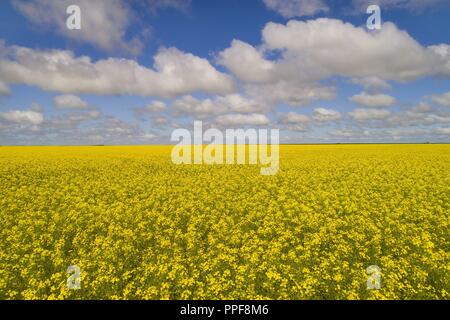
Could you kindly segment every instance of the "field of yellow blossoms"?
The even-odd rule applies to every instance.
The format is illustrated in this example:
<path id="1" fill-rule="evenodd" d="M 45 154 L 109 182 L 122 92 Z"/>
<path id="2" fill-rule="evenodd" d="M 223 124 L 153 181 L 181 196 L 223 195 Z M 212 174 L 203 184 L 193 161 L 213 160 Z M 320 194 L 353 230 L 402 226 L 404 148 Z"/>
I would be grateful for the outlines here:
<path id="1" fill-rule="evenodd" d="M 450 299 L 450 145 L 337 145 L 333 146 L 281 146 L 280 172 L 273 176 L 261 176 L 259 166 L 239 165 L 173 165 L 170 156 L 171 147 L 0 147 L 0 299 Z M 380 267 L 381 285 L 380 290 L 368 290 L 366 269 L 372 265 Z M 67 268 L 71 265 L 80 266 L 81 290 L 67 288 Z"/>

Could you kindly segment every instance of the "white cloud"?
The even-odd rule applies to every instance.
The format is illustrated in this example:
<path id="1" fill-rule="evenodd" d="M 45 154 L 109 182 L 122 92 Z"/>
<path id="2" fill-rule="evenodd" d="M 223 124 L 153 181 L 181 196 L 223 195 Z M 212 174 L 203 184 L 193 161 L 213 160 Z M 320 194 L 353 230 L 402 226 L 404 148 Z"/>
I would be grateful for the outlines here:
<path id="1" fill-rule="evenodd" d="M 285 24 L 267 23 L 263 30 L 263 42 L 259 48 L 235 39 L 229 48 L 219 53 L 218 62 L 223 65 L 242 81 L 244 90 L 249 96 L 272 104 L 285 103 L 291 106 L 305 106 L 316 100 L 329 100 L 335 98 L 335 88 L 324 84 L 323 80 L 336 76 L 349 77 L 354 83 L 362 85 L 367 92 L 359 98 L 372 99 L 362 105 L 380 104 L 380 106 L 390 105 L 396 100 L 386 95 L 373 95 L 378 89 L 390 89 L 389 81 L 405 82 L 428 76 L 450 76 L 450 46 L 443 44 L 436 46 L 424 47 L 405 32 L 400 30 L 392 23 L 387 22 L 379 32 L 371 32 L 362 27 L 357 27 L 339 20 L 322 18 L 314 20 L 302 21 L 291 20 Z"/>
<path id="2" fill-rule="evenodd" d="M 84 122 L 98 119 L 101 115 L 100 111 L 94 110 L 78 112 L 72 112 L 61 115 L 47 120 L 45 124 L 45 129 L 51 132 L 55 131 L 64 130 L 68 130 L 73 133 L 73 129 L 77 128 L 80 124 Z"/>
<path id="3" fill-rule="evenodd" d="M 146 106 L 145 108 L 151 112 L 155 112 L 157 113 L 165 111 L 167 107 L 166 103 L 165 103 L 161 101 L 153 101 L 153 102 Z"/>
<path id="4" fill-rule="evenodd" d="M 167 110 L 167 105 L 165 102 L 154 100 L 156 101 L 153 101 L 149 104 L 143 107 L 134 108 L 135 116 L 136 114 L 137 118 L 143 120 L 147 114 L 156 115 L 154 114 L 159 114 Z"/>
<path id="5" fill-rule="evenodd" d="M 189 95 L 181 98 L 173 102 L 172 107 L 176 114 L 181 115 L 187 115 L 201 117 L 226 113 L 255 113 L 260 112 L 266 109 L 268 106 L 255 100 L 244 97 L 238 94 L 230 94 L 223 96 L 217 96 L 213 98 L 207 98 L 201 100 Z"/>
<path id="6" fill-rule="evenodd" d="M 313 114 L 313 119 L 319 122 L 325 122 L 336 121 L 340 120 L 342 116 L 340 112 L 331 109 L 319 108 L 315 108 Z"/>
<path id="7" fill-rule="evenodd" d="M 158 136 L 152 132 L 146 132 L 137 124 L 127 122 L 112 116 L 108 116 L 100 121 L 97 125 L 86 130 L 80 131 L 80 135 L 86 140 L 91 141 L 96 141 L 97 143 L 116 144 L 144 143 L 155 142 Z"/>
<path id="8" fill-rule="evenodd" d="M 173 109 L 177 115 L 185 115 L 202 116 L 220 113 L 226 111 L 223 109 L 219 109 L 214 103 L 211 99 L 207 99 L 201 100 L 194 97 L 190 95 L 184 96 L 173 103 L 172 106 Z"/>
<path id="9" fill-rule="evenodd" d="M 408 111 L 395 113 L 385 121 L 384 126 L 388 127 L 411 126 L 427 126 L 439 124 L 450 124 L 450 114 L 446 112 L 433 110 L 431 107 L 424 104 L 420 104 Z"/>
<path id="10" fill-rule="evenodd" d="M 95 110 L 89 111 L 77 111 L 68 113 L 46 120 L 42 125 L 39 132 L 34 134 L 34 139 L 40 139 L 44 141 L 52 141 L 52 143 L 65 144 L 122 144 L 155 142 L 158 138 L 157 134 L 153 132 L 145 132 L 137 123 L 129 123 L 115 117 L 109 116 L 101 117 L 101 113 Z"/>
<path id="11" fill-rule="evenodd" d="M 222 105 L 228 110 L 233 112 L 246 113 L 252 113 L 265 110 L 267 106 L 262 102 L 257 101 L 243 96 L 239 94 L 231 94 L 222 97 L 218 97 L 216 101 L 217 104 Z"/>
<path id="12" fill-rule="evenodd" d="M 156 126 L 162 127 L 160 126 L 170 125 L 170 122 L 168 118 L 164 116 L 156 116 L 151 119 L 153 124 Z M 173 128 L 173 123 L 172 126 Z"/>
<path id="13" fill-rule="evenodd" d="M 263 30 L 264 43 L 268 50 L 281 50 L 290 61 L 297 61 L 297 66 L 307 71 L 314 70 L 325 78 L 334 75 L 346 76 L 355 78 L 376 77 L 383 80 L 409 81 L 428 75 L 450 75 L 450 68 L 443 69 L 442 66 L 450 62 L 450 55 L 445 48 L 423 47 L 407 33 L 398 29 L 393 23 L 387 22 L 383 24 L 383 28 L 377 33 L 370 32 L 363 27 L 356 27 L 349 23 L 345 23 L 339 20 L 323 18 L 304 22 L 292 20 L 285 25 L 269 22 Z"/>
<path id="14" fill-rule="evenodd" d="M 325 86 L 321 86 L 317 84 L 303 84 L 295 82 L 278 81 L 274 83 L 257 85 L 251 85 L 247 86 L 247 90 L 250 95 L 258 98 L 273 104 L 278 103 L 285 103 L 291 106 L 305 106 L 316 100 L 330 100 L 335 98 L 336 94 L 336 89 L 333 87 Z"/>
<path id="15" fill-rule="evenodd" d="M 367 130 L 355 129 L 347 128 L 342 128 L 344 129 L 339 129 L 331 131 L 329 134 L 334 137 L 343 138 L 355 138 L 368 137 L 371 133 Z"/>
<path id="16" fill-rule="evenodd" d="M 427 139 L 427 137 L 430 133 L 430 131 L 428 130 L 423 129 L 419 128 L 395 128 L 397 129 L 393 129 L 379 132 L 378 135 L 382 137 L 395 140 L 401 140 L 406 138 L 412 139 L 410 138 L 421 139 Z"/>
<path id="17" fill-rule="evenodd" d="M 441 61 L 441 62 L 437 67 L 437 74 L 439 75 L 448 76 L 450 73 L 450 45 L 444 44 L 439 44 L 441 45 L 436 45 L 428 47 L 428 48 L 434 55 L 439 57 Z"/>
<path id="18" fill-rule="evenodd" d="M 287 125 L 284 129 L 283 127 L 283 131 L 298 132 L 306 132 L 310 131 L 310 126 L 306 124 L 300 123 L 296 123 L 298 124 Z"/>
<path id="19" fill-rule="evenodd" d="M 284 131 L 299 132 L 306 132 L 310 130 L 311 118 L 306 115 L 301 114 L 293 112 L 286 113 L 278 113 L 278 120 L 280 125 L 284 126 L 280 128 Z"/>
<path id="20" fill-rule="evenodd" d="M 441 135 L 450 135 L 450 127 L 446 127 L 448 128 L 440 128 L 436 129 L 436 133 L 440 134 Z"/>
<path id="21" fill-rule="evenodd" d="M 233 127 L 238 126 L 244 126 L 251 125 L 255 126 L 266 125 L 270 123 L 270 120 L 263 114 L 259 114 L 255 113 L 253 114 L 231 114 L 223 115 L 216 117 L 215 122 L 222 126 L 229 126 Z"/>
<path id="22" fill-rule="evenodd" d="M 0 81 L 0 96 L 9 96 L 10 94 L 10 90 L 9 88 L 4 82 Z"/>
<path id="23" fill-rule="evenodd" d="M 293 112 L 289 112 L 287 113 L 279 113 L 278 116 L 280 122 L 284 124 L 306 124 L 311 122 L 311 120 L 308 116 L 301 114 Z"/>
<path id="24" fill-rule="evenodd" d="M 317 74 L 316 70 L 308 69 L 301 69 L 304 64 L 294 59 L 282 59 L 275 61 L 271 61 L 265 58 L 263 50 L 259 50 L 249 44 L 238 40 L 234 40 L 229 48 L 221 52 L 219 56 L 218 62 L 226 67 L 244 83 L 244 89 L 248 95 L 259 101 L 264 101 L 270 104 L 285 103 L 291 106 L 304 106 L 309 104 L 315 100 L 332 100 L 335 96 L 335 88 L 330 86 L 324 86 L 316 82 L 321 78 Z"/>
<path id="25" fill-rule="evenodd" d="M 368 76 L 370 77 L 357 78 L 353 78 L 352 81 L 355 84 L 361 85 L 362 86 L 367 90 L 388 89 L 392 88 L 391 87 L 391 85 L 386 81 L 378 77 L 374 76 Z"/>
<path id="26" fill-rule="evenodd" d="M 226 67 L 243 82 L 246 92 L 252 97 L 259 101 L 265 101 L 270 104 L 282 103 L 286 103 L 292 106 L 302 106 L 307 105 L 315 100 L 329 100 L 335 98 L 335 87 L 323 86 L 314 81 L 318 78 L 314 71 L 301 70 L 297 62 L 293 60 L 288 60 L 270 61 L 265 58 L 263 52 L 258 50 L 249 44 L 236 40 L 234 40 L 229 48 L 220 53 L 218 62 Z"/>
<path id="27" fill-rule="evenodd" d="M 94 0 L 13 0 L 13 6 L 30 21 L 41 28 L 46 28 L 66 37 L 71 40 L 83 43 L 87 43 L 108 52 L 122 52 L 134 55 L 139 54 L 144 47 L 144 43 L 150 35 L 151 27 L 143 28 L 139 34 L 128 36 L 134 24 L 140 24 L 141 11 L 146 10 L 155 13 L 162 8 L 171 8 L 186 12 L 191 4 L 191 0 Z M 81 10 L 81 30 L 69 30 L 66 25 L 67 16 L 66 10 L 69 5 L 78 5 Z"/>
<path id="28" fill-rule="evenodd" d="M 340 138 L 349 141 L 355 140 L 356 141 L 379 141 L 377 142 L 393 141 L 418 142 L 422 143 L 426 141 L 445 141 L 445 135 L 447 135 L 445 128 L 429 129 L 405 127 L 396 128 L 387 130 L 367 130 L 359 128 L 346 128 L 334 130 L 328 133 L 333 138 Z"/>
<path id="29" fill-rule="evenodd" d="M 90 105 L 87 102 L 83 101 L 80 97 L 73 95 L 61 95 L 54 98 L 54 104 L 57 108 L 66 109 L 81 109 L 86 108 Z"/>
<path id="30" fill-rule="evenodd" d="M 6 83 L 13 84 L 17 83 L 31 85 L 46 90 L 70 94 L 90 93 L 103 95 L 126 94 L 149 96 L 171 97 L 197 91 L 209 93 L 228 93 L 234 89 L 234 84 L 230 77 L 216 70 L 207 60 L 179 50 L 175 48 L 165 48 L 160 50 L 154 58 L 154 69 L 143 67 L 133 60 L 110 58 L 93 62 L 88 56 L 75 57 L 71 51 L 53 50 L 42 51 L 16 46 L 8 47 L 0 45 L 0 80 Z"/>
<path id="31" fill-rule="evenodd" d="M 24 125 L 39 125 L 43 123 L 44 119 L 43 114 L 38 112 L 33 111 L 29 111 L 13 110 L 12 111 L 2 112 L 0 112 L 0 118 L 12 123 Z"/>
<path id="32" fill-rule="evenodd" d="M 351 97 L 350 96 L 349 100 L 357 104 L 368 107 L 388 107 L 392 106 L 396 103 L 396 99 L 393 97 L 389 95 L 385 94 L 369 94 L 365 92 L 362 93 Z"/>
<path id="33" fill-rule="evenodd" d="M 450 124 L 450 116 L 449 114 L 445 115 L 434 114 L 430 114 L 423 119 L 423 123 L 428 124 L 440 124 L 438 123 L 446 124 Z"/>
<path id="34" fill-rule="evenodd" d="M 329 7 L 321 0 L 263 0 L 263 1 L 267 8 L 275 11 L 281 15 L 286 18 L 300 17 L 305 16 L 312 16 L 322 12 L 329 12 Z"/>
<path id="35" fill-rule="evenodd" d="M 450 108 L 450 92 L 448 92 L 441 95 L 433 95 L 430 97 L 431 101 L 432 101 L 440 105 L 445 106 L 449 106 Z"/>
<path id="36" fill-rule="evenodd" d="M 426 103 L 421 102 L 415 106 L 411 109 L 411 112 L 418 113 L 425 113 L 430 112 L 434 109 L 430 105 Z"/>
<path id="37" fill-rule="evenodd" d="M 39 26 L 48 27 L 66 37 L 73 40 L 86 43 L 107 51 L 119 50 L 133 54 L 137 54 L 143 49 L 143 43 L 141 38 L 135 37 L 129 40 L 126 39 L 126 33 L 130 26 L 136 18 L 134 14 L 124 0 L 98 0 L 94 1 L 88 0 L 29 0 L 25 1 L 21 0 L 13 0 L 14 7 L 33 23 Z M 68 16 L 66 12 L 67 7 L 74 4 L 81 8 L 81 30 L 69 30 L 66 25 L 66 20 Z"/>
<path id="38" fill-rule="evenodd" d="M 349 116 L 354 120 L 360 122 L 364 122 L 374 120 L 384 120 L 388 118 L 391 114 L 390 112 L 386 110 L 370 109 L 356 109 L 350 112 L 349 111 Z"/>
<path id="39" fill-rule="evenodd" d="M 265 82 L 270 81 L 274 71 L 274 63 L 265 59 L 262 53 L 249 44 L 238 40 L 233 40 L 230 47 L 219 53 L 219 63 L 225 66 L 235 74 L 240 79 L 247 82 Z"/>
<path id="40" fill-rule="evenodd" d="M 119 136 L 133 135 L 137 132 L 138 126 L 136 125 L 130 124 L 120 119 L 113 117 L 110 116 L 102 123 L 100 127 L 101 131 L 105 134 L 106 137 Z"/>
<path id="41" fill-rule="evenodd" d="M 159 137 L 158 136 L 158 135 L 150 133 L 145 133 L 138 137 L 145 140 L 153 140 Z"/>

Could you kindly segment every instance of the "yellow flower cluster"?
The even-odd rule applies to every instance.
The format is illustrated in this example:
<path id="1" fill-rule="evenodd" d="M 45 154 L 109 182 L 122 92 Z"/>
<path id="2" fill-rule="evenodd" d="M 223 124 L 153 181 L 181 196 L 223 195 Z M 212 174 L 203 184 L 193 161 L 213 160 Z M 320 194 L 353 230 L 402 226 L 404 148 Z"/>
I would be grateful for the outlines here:
<path id="1" fill-rule="evenodd" d="M 450 216 L 450 145 L 340 145 L 335 146 L 281 146 L 280 172 L 273 176 L 261 176 L 257 165 L 174 165 L 170 158 L 171 147 L 0 147 L 0 299 L 422 299 L 450 299 Z M 379 266 L 381 273 L 381 289 L 368 291 L 366 268 L 372 265 Z M 67 268 L 71 265 L 80 266 L 81 290 L 67 288 Z"/>

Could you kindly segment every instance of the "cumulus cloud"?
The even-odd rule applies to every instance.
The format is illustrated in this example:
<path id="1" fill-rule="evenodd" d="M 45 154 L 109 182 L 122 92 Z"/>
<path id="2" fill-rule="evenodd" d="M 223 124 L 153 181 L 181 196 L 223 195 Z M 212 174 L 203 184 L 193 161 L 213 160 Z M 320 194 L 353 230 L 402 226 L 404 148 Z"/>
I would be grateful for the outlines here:
<path id="1" fill-rule="evenodd" d="M 371 134 L 368 130 L 354 129 L 350 128 L 343 128 L 341 129 L 333 130 L 328 134 L 333 137 L 344 138 L 356 138 L 367 137 Z"/>
<path id="2" fill-rule="evenodd" d="M 170 122 L 170 120 L 165 116 L 153 116 L 151 120 L 152 120 L 152 124 L 156 127 L 161 127 L 171 125 L 173 128 L 174 126 L 174 124 Z"/>
<path id="3" fill-rule="evenodd" d="M 259 51 L 249 44 L 239 40 L 233 40 L 230 47 L 219 53 L 218 62 L 225 66 L 237 76 L 241 80 L 249 82 L 266 82 L 272 79 L 275 66 L 273 62 L 267 60 L 263 57 L 263 53 Z"/>
<path id="4" fill-rule="evenodd" d="M 53 117 L 47 120 L 45 124 L 45 129 L 51 132 L 61 130 L 68 130 L 73 133 L 73 129 L 77 128 L 81 123 L 88 121 L 96 120 L 100 118 L 101 114 L 98 110 L 91 110 L 89 111 L 76 111 L 67 113 L 59 116 Z"/>
<path id="5" fill-rule="evenodd" d="M 259 49 L 249 44 L 239 40 L 233 40 L 230 47 L 220 52 L 218 56 L 218 63 L 224 66 L 232 72 L 238 78 L 244 82 L 259 83 L 274 83 L 279 81 L 292 82 L 299 84 L 310 84 L 315 81 L 322 79 L 319 73 L 320 70 L 309 68 L 300 57 L 291 56 L 283 56 L 279 59 L 269 60 L 266 56 L 271 54 L 272 52 L 266 48 L 264 44 Z"/>
<path id="6" fill-rule="evenodd" d="M 334 110 L 322 108 L 315 108 L 311 117 L 306 115 L 293 112 L 281 113 L 283 112 L 278 113 L 278 118 L 279 124 L 284 125 L 283 129 L 288 131 L 301 132 L 305 132 L 310 131 L 314 124 L 323 125 L 323 123 L 340 120 L 342 116 L 339 112 Z"/>
<path id="7" fill-rule="evenodd" d="M 386 110 L 372 109 L 356 109 L 350 112 L 349 111 L 349 116 L 354 120 L 360 122 L 364 122 L 374 120 L 384 120 L 388 118 L 391 114 L 392 113 Z"/>
<path id="8" fill-rule="evenodd" d="M 175 48 L 164 48 L 159 51 L 154 58 L 154 68 L 146 68 L 133 60 L 110 58 L 94 62 L 87 56 L 75 57 L 72 52 L 59 50 L 36 50 L 23 47 L 13 46 L 9 47 L 0 45 L 0 81 L 11 84 L 25 84 L 35 86 L 45 90 L 61 92 L 67 94 L 78 94 L 87 93 L 104 95 L 127 94 L 145 96 L 171 97 L 197 91 L 209 93 L 228 93 L 234 89 L 234 84 L 230 77 L 216 70 L 207 60 L 179 50 Z"/>
<path id="9" fill-rule="evenodd" d="M 357 104 L 368 107 L 388 107 L 392 106 L 396 103 L 396 99 L 393 97 L 389 95 L 385 94 L 369 94 L 365 92 L 362 93 L 351 97 L 350 96 L 349 100 Z"/>
<path id="10" fill-rule="evenodd" d="M 198 99 L 190 95 L 184 96 L 182 98 L 178 99 L 172 103 L 172 108 L 176 115 L 186 115 L 201 118 L 208 116 L 226 113 L 256 113 L 265 110 L 267 106 L 255 100 L 236 94 L 231 94 L 223 96 L 217 96 L 213 98 Z"/>
<path id="11" fill-rule="evenodd" d="M 25 111 L 17 110 L 12 110 L 10 111 L 4 112 L 0 112 L 0 118 L 12 123 L 16 124 L 25 125 L 34 125 L 36 126 L 42 124 L 44 120 L 44 117 L 42 113 L 34 111 L 29 110 Z"/>
<path id="12" fill-rule="evenodd" d="M 305 132 L 319 127 L 322 135 L 324 125 L 336 128 L 329 133 L 332 137 L 367 139 L 378 131 L 378 137 L 401 137 L 413 132 L 414 126 L 430 126 L 425 133 L 444 136 L 450 121 L 450 116 L 446 110 L 435 105 L 450 106 L 450 93 L 427 97 L 429 104 L 423 103 L 400 111 L 381 109 L 395 105 L 396 99 L 392 96 L 377 92 L 390 88 L 390 81 L 405 82 L 427 76 L 450 76 L 450 46 L 442 44 L 426 48 L 391 23 L 386 23 L 380 31 L 372 32 L 332 18 L 306 21 L 291 21 L 285 24 L 268 23 L 263 31 L 263 42 L 256 47 L 239 40 L 234 40 L 229 47 L 217 55 L 217 62 L 232 73 L 218 71 L 208 60 L 173 48 L 163 48 L 155 54 L 153 67 L 144 66 L 131 59 L 108 58 L 95 61 L 88 57 L 61 50 L 39 50 L 16 46 L 7 46 L 0 41 L 0 94 L 9 94 L 9 87 L 15 84 L 24 84 L 59 93 L 54 102 L 57 108 L 80 109 L 88 107 L 78 94 L 119 95 L 137 95 L 161 98 L 133 110 L 139 119 L 149 119 L 154 130 L 180 125 L 181 119 L 191 118 L 204 120 L 209 125 L 217 125 L 225 127 L 268 126 L 276 115 L 276 123 L 283 130 Z M 43 117 L 42 109 L 37 107 L 24 111 L 0 112 L 0 127 L 17 126 L 37 126 L 45 133 L 90 138 L 100 141 L 151 141 L 158 138 L 156 134 L 145 132 L 137 123 L 128 123 L 116 118 L 103 116 L 96 110 L 76 111 L 48 119 Z M 333 100 L 336 96 L 336 81 L 341 77 L 364 88 L 363 92 L 348 99 L 362 107 L 348 113 L 346 117 L 338 111 L 325 108 L 314 108 L 309 115 L 293 112 L 276 112 L 275 106 L 306 106 L 317 100 Z M 234 83 L 240 84 L 238 92 Z"/>
<path id="13" fill-rule="evenodd" d="M 442 63 L 438 66 L 439 70 L 438 73 L 440 75 L 447 75 L 447 77 L 450 73 L 450 45 L 446 44 L 438 44 L 440 45 L 429 46 L 428 48 L 434 55 L 439 57 Z"/>
<path id="14" fill-rule="evenodd" d="M 371 32 L 362 27 L 357 27 L 339 20 L 322 18 L 314 20 L 302 21 L 291 20 L 285 24 L 267 23 L 262 32 L 263 43 L 257 47 L 235 39 L 229 47 L 218 54 L 218 62 L 232 72 L 243 84 L 247 94 L 272 103 L 285 103 L 291 106 L 305 106 L 316 100 L 330 100 L 335 98 L 335 87 L 323 84 L 325 80 L 337 76 L 350 78 L 352 82 L 365 87 L 365 93 L 355 99 L 359 100 L 363 106 L 371 106 L 377 104 L 384 106 L 393 104 L 395 100 L 387 95 L 375 95 L 376 91 L 390 88 L 389 81 L 405 82 L 428 76 L 450 76 L 450 46 L 442 44 L 436 46 L 424 47 L 410 36 L 407 32 L 400 30 L 392 23 L 387 22 L 379 32 Z"/>
<path id="15" fill-rule="evenodd" d="M 355 84 L 363 86 L 366 90 L 375 91 L 375 90 L 384 89 L 390 89 L 391 85 L 386 81 L 376 76 L 368 76 L 370 77 L 357 78 L 353 78 L 352 81 Z"/>
<path id="16" fill-rule="evenodd" d="M 341 119 L 342 117 L 341 113 L 337 111 L 331 109 L 319 108 L 315 108 L 313 114 L 313 118 L 315 121 L 322 122 L 326 122 L 337 121 Z"/>
<path id="17" fill-rule="evenodd" d="M 0 96 L 9 96 L 10 94 L 10 90 L 9 88 L 4 82 L 0 81 Z"/>
<path id="18" fill-rule="evenodd" d="M 381 31 L 374 33 L 369 31 L 362 27 L 356 27 L 349 23 L 333 19 L 322 18 L 303 22 L 292 20 L 286 24 L 268 23 L 263 30 L 263 40 L 267 49 L 281 50 L 290 60 L 294 59 L 302 69 L 320 71 L 323 77 L 337 75 L 357 78 L 376 77 L 385 81 L 392 80 L 403 82 L 429 75 L 450 75 L 450 68 L 441 68 L 450 62 L 450 55 L 447 46 L 433 47 L 423 47 L 407 33 L 398 29 L 393 23 L 385 22 Z"/>
<path id="19" fill-rule="evenodd" d="M 33 23 L 39 26 L 49 27 L 64 36 L 72 40 L 86 43 L 107 51 L 119 50 L 133 54 L 139 53 L 143 47 L 143 40 L 139 37 L 135 37 L 131 39 L 126 38 L 127 31 L 132 23 L 136 18 L 134 14 L 124 0 L 98 0 L 94 1 L 86 0 L 29 0 L 25 1 L 21 0 L 13 0 L 14 7 Z M 79 6 L 81 10 L 81 30 L 72 31 L 67 28 L 66 24 L 67 16 L 66 11 L 67 7 L 74 4 Z"/>
<path id="20" fill-rule="evenodd" d="M 175 101 L 172 105 L 172 107 L 176 115 L 190 115 L 200 117 L 198 118 L 208 115 L 220 113 L 225 111 L 223 108 L 219 109 L 214 103 L 211 99 L 207 99 L 201 100 L 194 97 L 190 95 L 187 95 Z"/>
<path id="21" fill-rule="evenodd" d="M 331 100 L 335 98 L 336 94 L 336 88 L 329 86 L 322 86 L 318 84 L 304 84 L 295 82 L 283 81 L 279 81 L 273 83 L 257 85 L 248 85 L 247 90 L 250 95 L 269 102 L 273 104 L 284 103 L 294 107 L 299 106 L 308 106 L 312 101 L 319 100 Z"/>
<path id="22" fill-rule="evenodd" d="M 300 17 L 305 16 L 313 16 L 319 13 L 324 12 L 329 12 L 329 7 L 321 0 L 263 0 L 266 7 L 276 12 L 286 18 Z"/>
<path id="23" fill-rule="evenodd" d="M 355 121 L 355 123 L 349 123 L 356 126 L 363 126 L 367 128 L 390 129 L 415 128 L 413 127 L 419 128 L 427 126 L 431 127 L 439 125 L 450 125 L 450 111 L 448 110 L 437 109 L 428 104 L 422 102 L 415 106 L 400 110 L 396 112 L 379 109 L 357 109 L 349 112 L 350 119 Z"/>
<path id="24" fill-rule="evenodd" d="M 268 125 L 270 122 L 269 118 L 263 114 L 252 113 L 254 114 L 228 114 L 219 116 L 215 118 L 215 122 L 220 125 L 223 126 L 235 127 L 242 126 L 246 126 L 250 125 L 253 126 Z"/>
<path id="25" fill-rule="evenodd" d="M 427 126 L 439 124 L 450 124 L 450 114 L 447 112 L 438 111 L 430 109 L 431 110 L 421 110 L 416 107 L 411 110 L 408 110 L 404 112 L 395 113 L 385 121 L 384 126 L 392 127 L 405 126 Z"/>
<path id="26" fill-rule="evenodd" d="M 431 101 L 440 105 L 450 107 L 450 92 L 448 92 L 441 95 L 433 95 L 430 97 Z"/>
<path id="27" fill-rule="evenodd" d="M 100 128 L 102 129 L 101 132 L 103 132 L 106 137 L 108 137 L 120 135 L 136 135 L 137 131 L 140 131 L 138 126 L 133 124 L 130 124 L 120 119 L 110 116 L 108 117 L 107 117 L 105 121 L 101 123 Z"/>
<path id="28" fill-rule="evenodd" d="M 158 135 L 151 133 L 145 133 L 137 137 L 144 140 L 154 140 L 159 137 L 158 136 Z"/>
<path id="29" fill-rule="evenodd" d="M 238 40 L 234 40 L 229 48 L 226 49 L 219 54 L 218 62 L 223 65 L 244 83 L 245 90 L 248 94 L 256 99 L 266 101 L 271 104 L 282 103 L 286 103 L 292 106 L 302 106 L 307 105 L 315 100 L 332 100 L 335 96 L 335 88 L 331 86 L 322 86 L 314 80 L 319 79 L 313 70 L 303 70 L 299 68 L 297 61 L 291 60 L 287 60 L 271 61 L 265 58 L 263 51 L 258 50 L 249 44 Z"/>
<path id="30" fill-rule="evenodd" d="M 82 144 L 86 145 L 93 144 L 144 144 L 158 142 L 159 135 L 154 132 L 145 132 L 138 124 L 127 122 L 112 116 L 103 116 L 98 110 L 89 110 L 87 111 L 74 111 L 44 119 L 39 125 L 33 125 L 27 122 L 21 122 L 22 124 L 5 125 L 0 121 L 0 129 L 2 133 L 0 140 L 7 138 L 9 143 L 18 144 L 74 144 L 78 145 Z M 4 118 L 0 116 L 0 120 Z"/>
<path id="31" fill-rule="evenodd" d="M 265 110 L 267 106 L 264 102 L 262 102 L 243 96 L 239 94 L 232 94 L 224 96 L 218 97 L 215 101 L 215 103 L 221 106 L 228 111 L 234 112 L 245 113 L 250 113 L 259 112 Z"/>
<path id="32" fill-rule="evenodd" d="M 133 108 L 134 112 L 137 119 L 141 120 L 145 120 L 149 114 L 152 118 L 156 115 L 158 115 L 163 112 L 167 110 L 167 105 L 165 102 L 159 101 L 152 101 L 151 103 L 143 107 Z"/>
<path id="33" fill-rule="evenodd" d="M 139 34 L 128 36 L 134 24 L 140 23 L 141 12 L 148 11 L 154 14 L 165 7 L 187 12 L 190 7 L 191 0 L 100 0 L 93 1 L 89 0 L 13 0 L 13 6 L 31 22 L 40 27 L 49 29 L 71 40 L 83 43 L 87 43 L 95 47 L 108 52 L 121 52 L 136 55 L 140 53 L 151 33 L 151 27 L 143 28 Z M 81 30 L 69 30 L 66 25 L 67 16 L 66 10 L 69 5 L 78 5 L 81 10 Z"/>
<path id="34" fill-rule="evenodd" d="M 167 107 L 166 103 L 165 103 L 161 101 L 153 101 L 153 102 L 145 107 L 147 110 L 153 113 L 157 113 L 165 111 Z"/>
<path id="35" fill-rule="evenodd" d="M 304 124 L 309 123 L 312 121 L 311 120 L 308 116 L 301 114 L 293 112 L 290 112 L 286 113 L 279 113 L 278 115 L 279 121 L 283 124 Z"/>
<path id="36" fill-rule="evenodd" d="M 298 132 L 306 132 L 310 130 L 310 126 L 312 121 L 310 117 L 306 115 L 293 112 L 281 113 L 281 111 L 278 115 L 278 120 L 280 127 L 283 131 Z"/>
<path id="37" fill-rule="evenodd" d="M 450 135 L 450 127 L 445 127 L 447 128 L 438 128 L 436 129 L 436 133 L 442 135 Z"/>
<path id="38" fill-rule="evenodd" d="M 88 107 L 90 105 L 85 101 L 80 98 L 80 97 L 73 95 L 59 95 L 61 96 L 56 96 L 54 99 L 54 103 L 55 107 L 63 109 L 83 109 Z"/>
<path id="39" fill-rule="evenodd" d="M 107 116 L 99 119 L 95 118 L 92 119 L 96 119 L 95 125 L 89 126 L 85 125 L 82 127 L 78 126 L 69 130 L 68 132 L 75 132 L 77 139 L 69 140 L 69 143 L 73 143 L 77 144 L 81 143 L 88 144 L 134 144 L 138 143 L 142 144 L 153 143 L 157 140 L 158 136 L 155 132 L 145 132 L 137 123 L 130 123 L 112 116 Z M 53 129 L 48 131 L 49 134 L 56 134 L 55 140 L 63 138 L 62 139 L 66 140 L 64 130 L 57 130 Z M 85 117 L 89 117 L 88 113 Z"/>
<path id="40" fill-rule="evenodd" d="M 418 113 L 425 113 L 433 111 L 433 110 L 432 106 L 426 103 L 422 102 L 421 102 L 415 106 L 411 109 L 411 112 Z"/>
<path id="41" fill-rule="evenodd" d="M 418 128 L 402 127 L 402 128 L 375 130 L 368 130 L 357 128 L 344 128 L 330 131 L 329 136 L 333 139 L 338 139 L 348 141 L 361 141 L 359 142 L 368 141 L 376 142 L 397 141 L 412 142 L 437 141 L 445 141 L 446 132 L 445 128 L 426 129 Z"/>

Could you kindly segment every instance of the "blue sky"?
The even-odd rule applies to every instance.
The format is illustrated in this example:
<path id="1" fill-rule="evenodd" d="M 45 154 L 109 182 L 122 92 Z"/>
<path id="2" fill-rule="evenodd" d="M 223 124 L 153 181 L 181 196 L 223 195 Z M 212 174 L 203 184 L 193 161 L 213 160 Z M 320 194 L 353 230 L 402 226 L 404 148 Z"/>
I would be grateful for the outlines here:
<path id="1" fill-rule="evenodd" d="M 334 1 L 320 0 L 197 0 L 95 1 L 14 0 L 0 2 L 0 145 L 120 144 L 144 144 L 167 143 L 173 130 L 179 127 L 191 128 L 194 120 L 202 120 L 206 126 L 222 128 L 280 128 L 283 143 L 408 142 L 450 142 L 450 2 L 437 0 L 383 0 L 367 2 L 363 0 Z M 365 8 L 372 3 L 379 4 L 383 23 L 380 31 L 367 30 Z M 82 30 L 67 30 L 65 7 L 75 3 L 81 7 Z"/>

